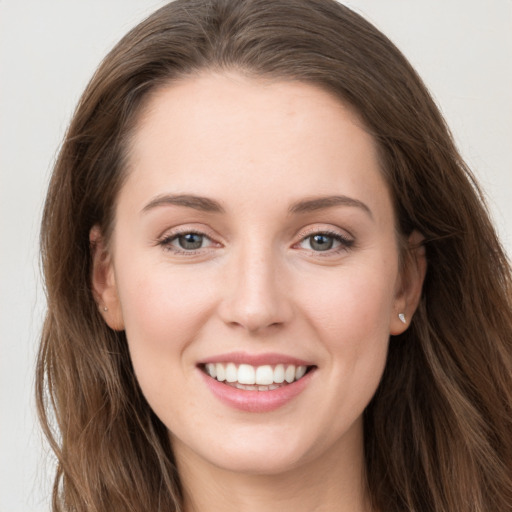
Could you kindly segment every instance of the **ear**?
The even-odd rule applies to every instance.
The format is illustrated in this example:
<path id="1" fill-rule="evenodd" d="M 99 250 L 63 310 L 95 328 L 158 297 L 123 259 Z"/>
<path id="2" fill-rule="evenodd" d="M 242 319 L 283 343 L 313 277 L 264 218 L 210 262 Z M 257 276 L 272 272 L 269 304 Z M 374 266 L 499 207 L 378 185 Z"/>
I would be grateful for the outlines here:
<path id="1" fill-rule="evenodd" d="M 98 305 L 99 310 L 108 326 L 114 330 L 120 331 L 124 329 L 124 322 L 116 284 L 115 272 L 111 255 L 108 250 L 99 226 L 95 225 L 91 230 L 89 234 L 90 247 L 92 260 L 92 269 L 91 282 L 93 295 L 95 300 Z"/>
<path id="2" fill-rule="evenodd" d="M 411 319 L 418 306 L 421 296 L 422 288 L 426 273 L 427 267 L 426 252 L 423 244 L 424 238 L 418 231 L 413 231 L 408 240 L 400 276 L 398 281 L 393 313 L 390 322 L 390 335 L 397 335 L 402 333 L 410 326 Z"/>

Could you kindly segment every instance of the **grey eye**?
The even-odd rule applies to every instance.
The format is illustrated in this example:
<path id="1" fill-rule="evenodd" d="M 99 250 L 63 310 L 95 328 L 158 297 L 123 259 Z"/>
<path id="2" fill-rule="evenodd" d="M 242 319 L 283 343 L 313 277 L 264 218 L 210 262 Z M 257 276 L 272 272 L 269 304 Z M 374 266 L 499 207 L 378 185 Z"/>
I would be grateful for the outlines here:
<path id="1" fill-rule="evenodd" d="M 309 242 L 311 249 L 315 251 L 326 251 L 332 249 L 334 242 L 334 237 L 324 234 L 316 234 L 307 238 Z"/>
<path id="2" fill-rule="evenodd" d="M 178 244 L 182 249 L 189 250 L 193 250 L 201 248 L 204 240 L 204 236 L 200 234 L 196 233 L 188 233 L 183 235 L 178 236 L 176 240 L 177 240 Z"/>

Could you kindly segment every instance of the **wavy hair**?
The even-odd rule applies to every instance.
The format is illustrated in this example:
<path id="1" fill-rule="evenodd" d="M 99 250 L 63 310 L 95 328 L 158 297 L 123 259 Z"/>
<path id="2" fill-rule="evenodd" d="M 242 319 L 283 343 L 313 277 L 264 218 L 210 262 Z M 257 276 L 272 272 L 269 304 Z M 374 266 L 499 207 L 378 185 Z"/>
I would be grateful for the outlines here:
<path id="1" fill-rule="evenodd" d="M 391 339 L 387 364 L 381 383 L 364 416 L 366 478 L 374 510 L 400 512 L 503 512 L 512 510 L 512 290 L 510 266 L 493 229 L 478 185 L 457 151 L 445 123 L 420 78 L 397 48 L 369 22 L 334 0 L 178 0 L 166 5 L 127 34 L 105 58 L 82 96 L 64 140 L 49 186 L 42 222 L 41 247 L 48 306 L 38 359 L 36 393 L 41 422 L 58 462 L 53 493 L 53 511 L 98 512 L 121 510 L 129 512 L 182 511 L 180 483 L 166 429 L 145 401 L 133 373 L 124 332 L 111 331 L 100 316 L 91 289 L 91 251 L 88 231 L 97 223 L 108 236 L 113 228 L 116 198 L 126 174 L 131 137 L 150 94 L 171 81 L 200 72 L 235 70 L 249 76 L 306 82 L 325 89 L 356 110 L 378 145 L 382 170 L 391 191 L 400 233 L 405 236 L 416 229 L 424 235 L 428 269 L 420 305 L 407 332 Z"/>

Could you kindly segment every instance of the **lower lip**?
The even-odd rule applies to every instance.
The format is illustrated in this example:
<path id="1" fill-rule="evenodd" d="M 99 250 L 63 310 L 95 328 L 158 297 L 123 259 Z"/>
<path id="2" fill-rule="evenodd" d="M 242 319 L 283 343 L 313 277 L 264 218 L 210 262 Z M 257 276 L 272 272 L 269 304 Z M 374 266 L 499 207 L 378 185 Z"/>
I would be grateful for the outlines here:
<path id="1" fill-rule="evenodd" d="M 212 393 L 223 403 L 235 409 L 247 412 L 261 413 L 273 411 L 283 406 L 291 401 L 304 390 L 309 383 L 314 370 L 309 371 L 306 375 L 297 381 L 269 391 L 255 391 L 241 390 L 218 381 L 199 370 L 206 384 Z"/>

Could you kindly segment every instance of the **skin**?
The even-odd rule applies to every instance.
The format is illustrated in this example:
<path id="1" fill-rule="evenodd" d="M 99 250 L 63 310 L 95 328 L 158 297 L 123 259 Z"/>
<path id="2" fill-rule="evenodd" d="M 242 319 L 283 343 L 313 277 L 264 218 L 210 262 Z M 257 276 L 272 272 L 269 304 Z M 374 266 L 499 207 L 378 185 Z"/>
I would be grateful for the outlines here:
<path id="1" fill-rule="evenodd" d="M 97 226 L 90 233 L 95 244 L 93 286 L 103 316 L 112 329 L 125 329 L 136 375 L 149 404 L 168 429 L 184 488 L 186 511 L 360 511 L 369 510 L 364 485 L 362 415 L 377 387 L 385 365 L 389 337 L 408 328 L 397 316 L 402 311 L 409 321 L 417 305 L 425 270 L 425 255 L 418 251 L 401 267 L 391 198 L 379 167 L 375 144 L 355 114 L 332 96 L 311 85 L 294 82 L 271 82 L 246 78 L 236 74 L 203 74 L 172 84 L 158 91 L 151 99 L 137 127 L 129 158 L 129 175 L 119 195 L 113 237 L 107 244 Z M 257 413 L 237 410 L 219 401 L 206 386 L 197 362 L 233 351 L 255 354 L 272 352 L 304 359 L 316 367 L 307 385 L 298 396 L 272 412 Z M 161 197 L 187 194 L 215 201 L 223 211 L 207 211 L 195 204 L 174 204 Z M 181 249 L 179 236 L 192 231 L 204 234 L 201 247 L 194 251 Z M 304 207 L 306 201 L 334 195 L 350 199 L 314 209 Z M 319 250 L 311 236 L 323 232 L 329 250 Z M 409 243 L 417 242 L 420 236 L 414 232 Z M 290 211 L 301 201 L 304 208 Z"/>

